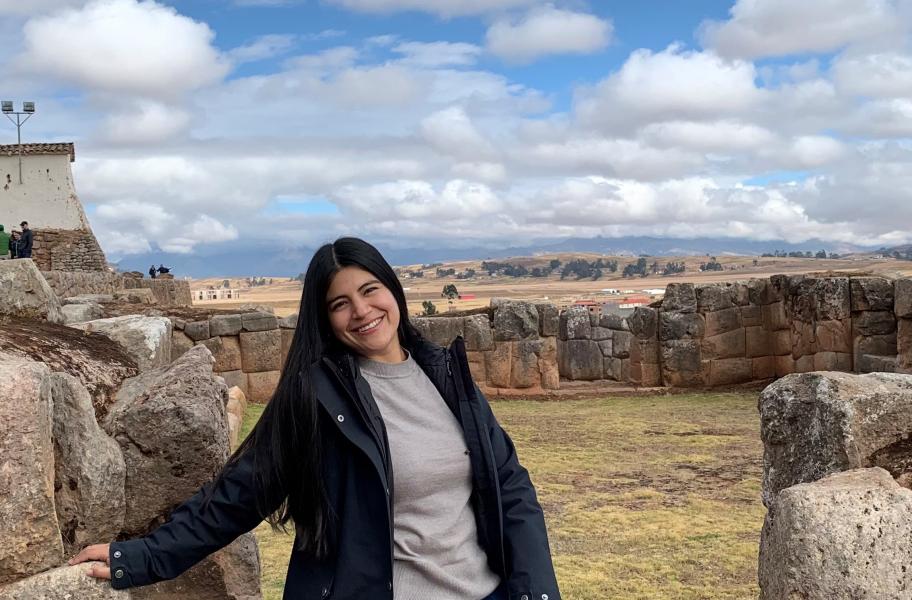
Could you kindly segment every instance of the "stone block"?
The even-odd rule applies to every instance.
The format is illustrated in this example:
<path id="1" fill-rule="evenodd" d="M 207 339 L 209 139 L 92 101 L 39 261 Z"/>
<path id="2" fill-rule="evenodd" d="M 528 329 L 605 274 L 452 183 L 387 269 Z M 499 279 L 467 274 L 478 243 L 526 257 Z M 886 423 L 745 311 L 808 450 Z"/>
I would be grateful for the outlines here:
<path id="1" fill-rule="evenodd" d="M 665 385 L 680 387 L 698 386 L 705 385 L 705 380 L 702 368 L 702 360 L 699 340 L 673 340 L 661 343 L 661 355 L 662 379 Z"/>
<path id="2" fill-rule="evenodd" d="M 776 378 L 776 358 L 772 356 L 759 356 L 751 359 L 751 364 L 752 380 L 759 381 Z"/>
<path id="3" fill-rule="evenodd" d="M 866 311 L 854 314 L 852 321 L 855 335 L 869 336 L 874 335 L 883 335 L 895 333 L 897 325 L 897 320 L 892 310 L 890 311 Z"/>
<path id="4" fill-rule="evenodd" d="M 457 336 L 464 336 L 465 332 L 465 318 L 459 317 L 435 316 L 436 317 L 416 318 L 412 318 L 412 323 L 425 338 L 441 346 L 449 346 Z"/>
<path id="5" fill-rule="evenodd" d="M 558 345 L 558 354 L 559 372 L 562 377 L 571 380 L 597 380 L 602 378 L 603 368 L 603 357 L 597 343 L 591 340 L 582 340 L 573 339 L 565 341 L 560 341 Z"/>
<path id="6" fill-rule="evenodd" d="M 796 359 L 816 352 L 816 328 L 812 322 L 793 321 L 791 325 L 792 356 Z"/>
<path id="7" fill-rule="evenodd" d="M 892 311 L 894 307 L 894 281 L 881 277 L 852 277 L 850 281 L 851 299 L 851 311 Z"/>
<path id="8" fill-rule="evenodd" d="M 702 338 L 701 343 L 702 356 L 704 360 L 711 359 L 719 359 L 741 357 L 746 357 L 745 346 L 746 337 L 744 329 L 737 329 L 716 335 Z"/>
<path id="9" fill-rule="evenodd" d="M 777 377 L 783 377 L 792 374 L 796 372 L 795 365 L 795 361 L 790 354 L 786 355 L 774 356 L 775 364 L 775 373 Z"/>
<path id="10" fill-rule="evenodd" d="M 41 363 L 13 360 L 4 354 L 0 362 L 0 468 L 0 549 L 0 585 L 26 577 L 60 564 L 63 558 L 63 548 L 55 505 L 55 465 L 52 432 L 51 381 L 49 368 Z"/>
<path id="11" fill-rule="evenodd" d="M 559 336 L 561 340 L 569 340 L 590 339 L 592 327 L 590 321 L 589 312 L 585 307 L 579 306 L 571 306 L 560 315 L 559 324 Z"/>
<path id="12" fill-rule="evenodd" d="M 264 311 L 259 311 L 250 313 L 244 313 L 241 315 L 242 331 L 247 332 L 257 332 L 278 329 L 278 320 L 275 315 Z"/>
<path id="13" fill-rule="evenodd" d="M 848 318 L 841 321 L 817 321 L 815 332 L 816 344 L 815 348 L 818 351 L 847 353 L 852 351 L 852 331 L 851 322 Z"/>
<path id="14" fill-rule="evenodd" d="M 497 342 L 493 350 L 484 352 L 485 362 L 485 369 L 488 383 L 492 386 L 497 387 L 506 388 L 510 387 L 510 381 L 512 365 L 512 344 L 509 342 Z"/>
<path id="15" fill-rule="evenodd" d="M 636 363 L 631 361 L 630 372 L 631 383 L 644 387 L 656 387 L 662 385 L 661 374 L 661 369 L 658 364 Z"/>
<path id="16" fill-rule="evenodd" d="M 594 341 L 600 341 L 612 339 L 613 330 L 606 328 L 596 326 L 591 329 L 591 339 Z"/>
<path id="17" fill-rule="evenodd" d="M 164 317 L 148 317 L 140 315 L 128 315 L 74 324 L 70 326 L 90 332 L 99 333 L 120 344 L 129 356 L 134 359 L 141 372 L 146 372 L 167 366 L 171 361 L 171 346 L 172 328 L 171 321 Z"/>
<path id="18" fill-rule="evenodd" d="M 796 373 L 808 373 L 815 370 L 815 366 L 814 353 L 809 355 L 802 356 L 794 360 L 795 370 Z"/>
<path id="19" fill-rule="evenodd" d="M 897 358 L 899 366 L 904 369 L 912 369 L 912 319 L 900 319 L 898 323 L 897 342 L 897 346 L 898 354 Z"/>
<path id="20" fill-rule="evenodd" d="M 612 357 L 606 357 L 603 362 L 603 378 L 621 382 L 628 382 L 631 380 L 630 371 L 630 360 Z"/>
<path id="21" fill-rule="evenodd" d="M 814 288 L 816 304 L 816 318 L 821 321 L 828 320 L 844 320 L 849 318 L 851 314 L 850 286 L 848 277 L 824 277 L 816 279 Z"/>
<path id="22" fill-rule="evenodd" d="M 227 387 L 231 388 L 235 387 L 239 388 L 247 397 L 249 395 L 248 388 L 247 374 L 240 370 L 236 370 L 234 371 L 222 372 L 218 374 L 225 382 Z"/>
<path id="23" fill-rule="evenodd" d="M 786 376 L 767 387 L 760 395 L 761 435 L 764 447 L 763 501 L 768 508 L 774 505 L 776 495 L 782 490 L 793 485 L 815 481 L 829 474 L 861 467 L 878 466 L 885 468 L 895 477 L 912 470 L 912 450 L 907 439 L 912 427 L 912 376 L 882 373 L 859 375 L 835 372 L 818 372 Z"/>
<path id="24" fill-rule="evenodd" d="M 912 491 L 900 487 L 884 469 L 868 468 L 836 473 L 812 483 L 799 484 L 781 491 L 776 498 L 776 509 L 768 514 L 762 530 L 758 573 L 762 600 L 830 600 L 834 598 L 907 598 L 912 587 L 912 546 L 908 542 L 912 532 Z"/>
<path id="25" fill-rule="evenodd" d="M 912 278 L 903 278 L 895 281 L 894 287 L 895 297 L 894 312 L 897 317 L 904 318 L 912 318 Z"/>
<path id="26" fill-rule="evenodd" d="M 705 331 L 705 325 L 704 316 L 696 313 L 674 312 L 668 312 L 662 311 L 659 316 L 659 329 L 658 334 L 659 340 L 664 341 L 695 339 L 703 338 Z"/>
<path id="27" fill-rule="evenodd" d="M 214 356 L 220 353 L 222 348 L 222 338 L 217 337 L 207 339 L 195 342 L 194 345 L 198 345 L 205 346 L 210 352 Z"/>
<path id="28" fill-rule="evenodd" d="M 527 340 L 512 343 L 512 353 L 510 383 L 510 387 L 520 389 L 533 387 L 540 384 L 539 356 L 542 346 L 541 340 Z"/>
<path id="29" fill-rule="evenodd" d="M 534 305 L 528 302 L 516 301 L 509 301 L 501 304 L 494 309 L 493 326 L 494 341 L 514 341 L 535 339 L 539 338 L 538 310 Z"/>
<path id="30" fill-rule="evenodd" d="M 707 313 L 704 315 L 705 321 L 705 337 L 713 336 L 739 329 L 742 327 L 741 314 L 741 310 L 739 306 Z"/>
<path id="31" fill-rule="evenodd" d="M 658 310 L 650 307 L 636 307 L 633 313 L 627 320 L 630 330 L 637 338 L 644 339 L 656 339 L 658 335 Z"/>
<path id="32" fill-rule="evenodd" d="M 590 326 L 593 328 L 598 327 L 600 317 L 599 316 L 599 315 L 591 311 L 589 311 Z M 588 306 L 587 309 L 588 311 Z"/>
<path id="33" fill-rule="evenodd" d="M 605 313 L 600 315 L 597 326 L 611 330 L 630 331 L 630 326 L 627 319 L 619 315 L 611 313 Z M 646 307 L 637 307 L 641 309 Z M 651 310 L 655 311 L 655 309 L 647 309 Z"/>
<path id="34" fill-rule="evenodd" d="M 218 315 L 212 316 L 209 320 L 209 333 L 211 337 L 220 336 L 237 336 L 242 330 L 242 318 L 240 314 L 231 314 L 229 315 Z"/>
<path id="35" fill-rule="evenodd" d="M 771 333 L 761 326 L 745 327 L 745 355 L 750 358 L 774 355 L 771 340 Z"/>
<path id="36" fill-rule="evenodd" d="M 247 373 L 248 387 L 247 396 L 251 402 L 258 403 L 267 403 L 271 398 L 280 380 L 281 371 L 277 370 L 267 371 Z"/>
<path id="37" fill-rule="evenodd" d="M 279 328 L 284 329 L 292 330 L 296 329 L 298 320 L 298 313 L 294 313 L 285 317 L 278 319 Z"/>
<path id="38" fill-rule="evenodd" d="M 68 324 L 77 323 L 100 319 L 104 317 L 104 311 L 101 304 L 89 303 L 83 304 L 66 304 L 62 306 L 60 310 L 63 324 Z"/>
<path id="39" fill-rule="evenodd" d="M 0 600 L 131 600 L 131 592 L 122 590 L 115 590 L 108 581 L 87 577 L 86 572 L 93 566 L 104 567 L 104 563 L 94 561 L 72 566 L 65 566 L 51 569 L 7 585 L 0 585 Z"/>
<path id="40" fill-rule="evenodd" d="M 665 295 L 662 301 L 662 308 L 663 312 L 670 312 L 693 313 L 697 312 L 697 299 L 694 284 L 688 283 L 672 283 L 667 285 Z"/>
<path id="41" fill-rule="evenodd" d="M 783 300 L 779 288 L 771 284 L 770 280 L 763 278 L 755 278 L 749 280 L 747 284 L 749 303 L 762 306 L 778 302 Z"/>
<path id="42" fill-rule="evenodd" d="M 631 333 L 623 331 L 615 331 L 612 340 L 612 354 L 614 357 L 624 359 L 629 358 L 631 344 L 634 338 Z"/>
<path id="43" fill-rule="evenodd" d="M 763 326 L 763 315 L 762 306 L 758 305 L 749 305 L 747 306 L 740 307 L 741 313 L 741 320 L 744 327 L 748 327 Z"/>
<path id="44" fill-rule="evenodd" d="M 185 323 L 184 332 L 189 338 L 195 342 L 205 340 L 215 336 L 210 335 L 209 320 L 200 320 L 202 321 L 189 322 Z"/>
<path id="45" fill-rule="evenodd" d="M 752 359 L 746 358 L 725 358 L 727 359 L 710 360 L 710 367 L 709 383 L 711 386 L 730 385 L 752 381 L 753 369 Z"/>
<path id="46" fill-rule="evenodd" d="M 771 353 L 776 356 L 791 355 L 792 348 L 791 333 L 788 329 L 784 330 L 769 331 L 769 336 L 771 349 Z"/>
<path id="47" fill-rule="evenodd" d="M 291 329 L 282 329 L 281 332 L 282 343 L 281 358 L 281 364 L 284 366 L 291 348 L 294 337 L 295 330 Z"/>
<path id="48" fill-rule="evenodd" d="M 654 364 L 659 364 L 659 342 L 655 339 L 635 339 L 631 341 L 630 350 L 630 358 L 633 363 Z"/>
<path id="49" fill-rule="evenodd" d="M 697 301 L 697 308 L 698 312 L 705 313 L 713 312 L 731 308 L 735 306 L 729 286 L 724 283 L 711 283 L 696 286 L 695 290 Z"/>
<path id="50" fill-rule="evenodd" d="M 555 304 L 548 302 L 537 302 L 533 304 L 538 312 L 539 328 L 539 334 L 543 337 L 557 336 L 559 333 L 559 325 L 560 317 L 558 308 Z"/>
<path id="51" fill-rule="evenodd" d="M 485 351 L 494 349 L 494 340 L 493 331 L 491 327 L 490 320 L 486 314 L 468 316 L 464 318 L 464 333 L 466 348 L 470 351 Z"/>
<path id="52" fill-rule="evenodd" d="M 875 373 L 879 372 L 892 373 L 901 371 L 897 367 L 897 357 L 889 356 L 879 356 L 867 354 L 858 356 L 855 370 L 860 373 Z"/>
<path id="53" fill-rule="evenodd" d="M 251 332 L 245 331 L 239 334 L 242 364 L 243 370 L 248 373 L 275 371 L 281 369 L 281 350 L 282 338 L 280 329 Z"/>
<path id="54" fill-rule="evenodd" d="M 217 352 L 213 353 L 215 360 L 214 371 L 219 373 L 227 371 L 233 371 L 243 369 L 241 348 L 238 337 L 234 336 L 226 336 L 220 338 L 220 347 Z"/>
<path id="55" fill-rule="evenodd" d="M 785 330 L 790 329 L 790 324 L 787 313 L 785 304 L 782 300 L 768 305 L 763 305 L 761 309 L 764 326 L 770 331 Z"/>
<path id="56" fill-rule="evenodd" d="M 852 372 L 852 353 L 846 353 L 826 351 L 814 353 L 814 371 L 833 371 Z"/>
<path id="57" fill-rule="evenodd" d="M 61 305 L 57 296 L 35 264 L 31 259 L 0 260 L 0 316 L 4 315 L 45 320 L 56 323 L 62 322 Z"/>
<path id="58" fill-rule="evenodd" d="M 171 360 L 173 361 L 180 357 L 194 345 L 192 340 L 182 331 L 174 330 L 172 332 L 171 345 Z"/>
<path id="59" fill-rule="evenodd" d="M 597 342 L 600 350 L 604 357 L 611 357 L 613 354 L 613 339 L 608 339 Z"/>
<path id="60" fill-rule="evenodd" d="M 865 354 L 884 356 L 896 356 L 898 348 L 898 336 L 895 332 L 894 334 L 859 337 L 854 340 L 854 353 L 856 357 Z"/>
<path id="61" fill-rule="evenodd" d="M 549 390 L 555 390 L 560 388 L 560 380 L 559 371 L 556 363 L 548 367 L 541 375 L 541 388 Z"/>

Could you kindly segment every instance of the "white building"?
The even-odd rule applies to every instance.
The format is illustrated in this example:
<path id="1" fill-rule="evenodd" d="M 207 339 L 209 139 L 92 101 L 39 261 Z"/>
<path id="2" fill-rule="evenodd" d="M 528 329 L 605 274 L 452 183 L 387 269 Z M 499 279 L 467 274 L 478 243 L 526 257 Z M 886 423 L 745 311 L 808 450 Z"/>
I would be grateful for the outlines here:
<path id="1" fill-rule="evenodd" d="M 190 293 L 194 302 L 198 302 L 239 299 L 241 296 L 241 290 L 237 289 L 232 289 L 221 288 L 217 289 L 202 289 L 194 290 Z"/>

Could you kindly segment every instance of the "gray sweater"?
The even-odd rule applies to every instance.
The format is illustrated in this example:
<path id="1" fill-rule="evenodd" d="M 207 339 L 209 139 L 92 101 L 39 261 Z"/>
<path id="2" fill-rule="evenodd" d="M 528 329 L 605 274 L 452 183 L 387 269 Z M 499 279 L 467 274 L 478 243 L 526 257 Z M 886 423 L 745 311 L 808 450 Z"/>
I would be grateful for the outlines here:
<path id="1" fill-rule="evenodd" d="M 488 566 L 485 553 L 478 543 L 476 525 L 470 499 L 472 489 L 470 461 L 461 427 L 437 390 L 410 355 L 406 361 L 393 364 L 360 359 L 360 367 L 380 410 L 388 434 L 394 477 L 394 600 L 480 600 L 488 596 L 499 584 L 499 578 Z"/>

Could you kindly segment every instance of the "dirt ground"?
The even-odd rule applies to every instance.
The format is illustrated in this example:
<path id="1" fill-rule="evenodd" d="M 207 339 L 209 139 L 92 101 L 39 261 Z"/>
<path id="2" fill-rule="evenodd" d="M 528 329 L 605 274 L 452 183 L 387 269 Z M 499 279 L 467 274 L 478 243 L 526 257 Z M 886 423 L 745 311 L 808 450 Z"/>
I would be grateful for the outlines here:
<path id="1" fill-rule="evenodd" d="M 547 299 L 559 304 L 568 304 L 580 299 L 605 300 L 618 299 L 630 294 L 610 295 L 600 291 L 607 288 L 636 291 L 653 288 L 663 288 L 671 282 L 705 283 L 764 277 L 780 273 L 795 274 L 817 272 L 864 272 L 894 276 L 912 276 L 912 262 L 868 257 L 841 259 L 762 258 L 745 257 L 717 257 L 724 271 L 698 272 L 699 264 L 707 261 L 709 257 L 647 257 L 649 263 L 656 261 L 661 265 L 673 261 L 684 261 L 688 270 L 684 273 L 666 277 L 660 276 L 625 278 L 619 274 L 625 265 L 636 260 L 629 257 L 600 257 L 619 261 L 619 273 L 608 273 L 598 280 L 562 280 L 557 276 L 538 278 L 489 277 L 480 270 L 480 261 L 465 261 L 446 263 L 439 268 L 455 268 L 457 273 L 469 268 L 475 268 L 478 274 L 474 279 L 459 280 L 454 277 L 436 278 L 436 268 L 421 269 L 421 265 L 402 266 L 405 270 L 423 270 L 424 278 L 411 278 L 402 280 L 411 314 L 421 314 L 423 301 L 432 300 L 439 312 L 470 309 L 488 305 L 492 297 L 508 297 L 522 299 Z M 194 302 L 195 307 L 216 310 L 227 310 L 245 304 L 253 303 L 273 306 L 277 315 L 282 316 L 298 312 L 302 287 L 299 282 L 275 276 L 273 285 L 248 287 L 244 279 L 229 278 L 231 287 L 242 289 L 241 298 L 236 300 Z M 600 255 L 576 253 L 530 257 L 505 258 L 497 261 L 529 266 L 546 264 L 553 257 L 565 262 L 576 258 L 584 258 L 594 262 Z M 441 296 L 443 285 L 454 283 L 461 294 L 474 294 L 476 298 L 449 302 Z M 205 289 L 210 286 L 220 287 L 225 278 L 218 277 L 191 281 L 191 289 Z"/>

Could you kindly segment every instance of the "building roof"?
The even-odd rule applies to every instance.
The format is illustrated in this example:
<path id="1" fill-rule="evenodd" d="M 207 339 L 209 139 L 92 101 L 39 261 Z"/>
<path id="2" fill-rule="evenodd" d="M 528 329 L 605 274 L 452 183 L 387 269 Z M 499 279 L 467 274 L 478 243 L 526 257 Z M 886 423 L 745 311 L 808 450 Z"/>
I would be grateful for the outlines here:
<path id="1" fill-rule="evenodd" d="M 65 154 L 70 156 L 70 162 L 75 162 L 75 151 L 73 142 L 65 142 L 61 143 L 44 143 L 22 144 L 22 155 L 56 155 Z M 0 145 L 0 155 L 13 156 L 18 155 L 19 151 L 19 144 L 9 144 L 7 145 Z"/>

